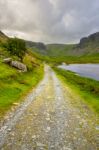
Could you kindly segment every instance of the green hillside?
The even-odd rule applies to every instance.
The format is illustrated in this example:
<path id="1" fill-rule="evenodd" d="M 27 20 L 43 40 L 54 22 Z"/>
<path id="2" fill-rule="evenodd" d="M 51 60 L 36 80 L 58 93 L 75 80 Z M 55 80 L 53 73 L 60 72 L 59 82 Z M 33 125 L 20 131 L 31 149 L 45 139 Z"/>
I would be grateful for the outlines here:
<path id="1" fill-rule="evenodd" d="M 16 55 L 18 53 L 13 53 L 9 51 L 8 50 L 8 38 L 2 36 L 2 41 L 0 44 L 0 119 L 10 108 L 14 107 L 23 100 L 26 95 L 30 90 L 36 86 L 38 82 L 42 79 L 43 75 L 43 65 L 41 61 L 34 56 L 32 52 L 27 49 L 26 50 L 25 54 L 23 56 L 21 60 L 20 56 Z M 10 64 L 4 63 L 4 59 L 7 58 L 11 58 L 14 60 L 12 61 L 17 61 L 22 63 L 26 65 L 27 67 L 27 72 L 23 72 L 17 68 L 12 67 Z M 15 49 L 15 41 L 18 42 L 18 39 L 11 39 L 13 47 L 14 51 Z M 16 45 L 16 46 L 20 47 L 20 44 L 23 44 L 21 43 L 17 43 L 19 45 Z M 21 42 L 20 39 L 19 41 Z M 1 33 L 0 35 L 1 37 Z M 6 40 L 5 42 L 5 38 Z M 3 41 L 3 45 L 2 43 Z"/>
<path id="2" fill-rule="evenodd" d="M 74 49 L 69 51 L 68 55 L 72 55 L 75 56 L 79 55 L 80 56 L 85 55 L 89 55 L 99 53 L 99 32 L 92 34 L 87 37 L 85 37 L 81 39 L 79 44 L 77 44 L 77 45 Z"/>
<path id="3" fill-rule="evenodd" d="M 38 43 L 27 41 L 26 42 L 27 47 L 31 49 L 32 53 L 33 52 L 38 55 L 40 59 L 45 60 L 49 62 L 50 61 L 55 63 L 59 63 L 65 61 L 63 62 L 70 63 L 99 63 L 99 32 L 92 34 L 87 37 L 82 38 L 78 44 L 49 44 L 45 45 L 44 43 Z"/>

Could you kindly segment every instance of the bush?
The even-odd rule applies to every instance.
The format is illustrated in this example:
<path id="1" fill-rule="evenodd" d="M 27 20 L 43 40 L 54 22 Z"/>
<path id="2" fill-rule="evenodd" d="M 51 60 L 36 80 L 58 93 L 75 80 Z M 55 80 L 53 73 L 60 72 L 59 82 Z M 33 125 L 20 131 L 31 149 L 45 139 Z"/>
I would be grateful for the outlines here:
<path id="1" fill-rule="evenodd" d="M 6 46 L 7 50 L 11 53 L 10 54 L 18 56 L 20 58 L 21 58 L 22 61 L 24 54 L 25 56 L 26 48 L 25 41 L 22 40 L 17 38 L 9 38 L 7 43 Z"/>

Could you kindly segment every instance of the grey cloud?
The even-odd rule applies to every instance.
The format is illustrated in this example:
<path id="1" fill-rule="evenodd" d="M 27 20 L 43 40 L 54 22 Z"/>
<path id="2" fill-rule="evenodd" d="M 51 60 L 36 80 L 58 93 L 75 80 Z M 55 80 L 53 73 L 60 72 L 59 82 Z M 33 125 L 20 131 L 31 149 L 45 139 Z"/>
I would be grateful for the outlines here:
<path id="1" fill-rule="evenodd" d="M 95 32 L 99 30 L 99 12 L 98 14 L 99 8 L 99 1 L 97 0 L 46 0 L 0 0 L 0 30 L 2 30 L 9 35 L 13 36 L 17 36 L 23 38 L 34 41 L 42 41 L 48 43 L 52 42 L 52 43 L 56 42 L 63 43 L 67 43 L 78 42 L 80 38 L 89 34 L 93 32 Z"/>

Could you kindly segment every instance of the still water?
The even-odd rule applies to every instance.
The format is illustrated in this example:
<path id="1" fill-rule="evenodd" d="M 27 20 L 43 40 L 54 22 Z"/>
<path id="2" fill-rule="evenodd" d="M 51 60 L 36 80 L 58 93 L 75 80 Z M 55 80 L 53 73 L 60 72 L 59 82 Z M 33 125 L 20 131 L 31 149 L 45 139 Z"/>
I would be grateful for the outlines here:
<path id="1" fill-rule="evenodd" d="M 66 70 L 69 70 L 74 72 L 81 76 L 92 78 L 96 80 L 99 80 L 99 64 L 72 64 L 68 65 L 65 64 L 61 65 L 58 67 Z"/>

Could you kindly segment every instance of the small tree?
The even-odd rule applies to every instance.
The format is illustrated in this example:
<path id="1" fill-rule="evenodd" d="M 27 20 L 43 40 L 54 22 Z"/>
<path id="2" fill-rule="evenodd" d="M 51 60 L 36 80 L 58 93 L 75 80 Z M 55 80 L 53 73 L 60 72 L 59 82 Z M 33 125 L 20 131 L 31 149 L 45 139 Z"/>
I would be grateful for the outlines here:
<path id="1" fill-rule="evenodd" d="M 7 44 L 7 50 L 13 55 L 15 55 L 19 57 L 20 59 L 21 57 L 21 61 L 24 55 L 25 55 L 26 49 L 25 41 L 21 39 L 15 38 L 9 38 Z"/>

